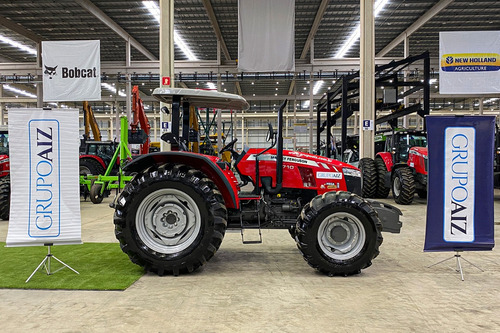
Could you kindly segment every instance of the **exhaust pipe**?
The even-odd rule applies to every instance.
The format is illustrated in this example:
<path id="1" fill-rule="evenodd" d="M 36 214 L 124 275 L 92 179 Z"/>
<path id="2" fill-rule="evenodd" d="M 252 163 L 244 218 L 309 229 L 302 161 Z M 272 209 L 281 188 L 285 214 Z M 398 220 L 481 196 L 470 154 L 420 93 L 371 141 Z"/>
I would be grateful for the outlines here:
<path id="1" fill-rule="evenodd" d="M 269 182 L 263 182 L 263 185 L 269 194 L 277 194 L 282 189 L 283 173 L 283 115 L 283 111 L 287 104 L 287 100 L 286 98 L 280 107 L 278 111 L 278 122 L 277 145 L 277 162 L 276 166 L 277 170 L 276 171 L 276 187 L 272 189 L 272 184 L 269 184 Z"/>

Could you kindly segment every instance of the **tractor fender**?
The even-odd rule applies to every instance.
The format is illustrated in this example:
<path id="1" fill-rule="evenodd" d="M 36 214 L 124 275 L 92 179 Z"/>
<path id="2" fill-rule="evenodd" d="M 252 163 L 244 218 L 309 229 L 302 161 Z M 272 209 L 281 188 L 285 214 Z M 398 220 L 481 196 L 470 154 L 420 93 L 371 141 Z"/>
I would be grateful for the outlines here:
<path id="1" fill-rule="evenodd" d="M 388 172 L 390 172 L 392 168 L 393 164 L 393 160 L 392 155 L 390 152 L 380 152 L 375 156 L 382 158 L 382 160 L 383 160 Z"/>
<path id="2" fill-rule="evenodd" d="M 228 169 L 223 171 L 213 157 L 195 153 L 173 151 L 175 152 L 160 152 L 152 153 L 138 157 L 124 167 L 123 171 L 128 174 L 138 172 L 142 172 L 154 165 L 158 166 L 167 163 L 175 163 L 187 165 L 202 172 L 214 182 L 223 197 L 227 208 L 239 209 L 239 200 L 236 194 L 237 190 L 236 184 L 230 180 L 230 175 L 231 171 Z M 224 168 L 226 164 L 221 162 Z"/>
<path id="3" fill-rule="evenodd" d="M 99 163 L 100 163 L 104 170 L 108 169 L 107 168 L 107 166 L 102 158 L 96 155 L 80 155 L 79 158 L 82 159 L 88 158 L 91 159 L 95 160 Z"/>

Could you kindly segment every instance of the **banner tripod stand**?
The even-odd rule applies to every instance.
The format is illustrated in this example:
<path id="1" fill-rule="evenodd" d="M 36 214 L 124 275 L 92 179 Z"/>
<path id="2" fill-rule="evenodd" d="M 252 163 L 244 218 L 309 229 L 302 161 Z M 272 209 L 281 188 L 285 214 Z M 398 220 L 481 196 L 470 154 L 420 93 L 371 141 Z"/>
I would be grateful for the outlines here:
<path id="1" fill-rule="evenodd" d="M 74 269 L 53 255 L 51 253 L 51 246 L 54 244 L 52 243 L 43 244 L 48 247 L 48 252 L 44 259 L 42 261 L 32 273 L 29 277 L 25 282 L 25 283 L 29 282 L 29 281 L 33 276 L 42 266 L 44 267 L 47 274 L 47 275 L 51 275 L 65 268 L 65 267 L 68 268 L 77 274 L 79 274 L 79 272 Z M 59 262 L 59 263 L 63 265 L 64 266 L 54 271 L 51 271 L 51 260 L 52 258 Z"/>
<path id="2" fill-rule="evenodd" d="M 456 250 L 454 256 L 444 259 L 436 263 L 429 266 L 427 267 L 430 268 L 437 265 L 452 259 L 456 257 L 456 272 L 459 272 L 461 276 L 461 280 L 464 281 L 464 277 L 463 270 L 460 259 L 462 259 L 474 267 L 478 269 L 483 272 L 485 271 L 465 258 L 461 256 L 460 251 Z"/>

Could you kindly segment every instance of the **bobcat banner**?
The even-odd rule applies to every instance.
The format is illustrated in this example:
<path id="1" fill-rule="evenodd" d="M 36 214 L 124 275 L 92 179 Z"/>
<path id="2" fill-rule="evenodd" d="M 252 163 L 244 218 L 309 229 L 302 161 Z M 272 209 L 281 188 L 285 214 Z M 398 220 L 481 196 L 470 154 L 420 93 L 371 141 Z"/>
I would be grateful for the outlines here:
<path id="1" fill-rule="evenodd" d="M 495 122 L 495 116 L 427 116 L 426 120 L 428 135 L 429 166 L 427 219 L 424 251 L 467 251 L 490 250 L 494 247 L 493 174 L 493 149 Z"/>
<path id="2" fill-rule="evenodd" d="M 43 101 L 48 102 L 79 101 L 101 100 L 100 58 L 100 41 L 96 40 L 83 40 L 81 41 L 42 41 L 43 77 Z"/>
<path id="3" fill-rule="evenodd" d="M 43 245 L 47 243 L 60 244 L 81 244 L 80 200 L 79 195 L 79 162 L 78 158 L 79 144 L 78 132 L 79 134 L 78 110 L 74 109 L 54 110 L 32 109 L 9 109 L 9 132 L 11 179 L 11 199 L 9 227 L 7 238 L 7 246 L 26 246 Z"/>

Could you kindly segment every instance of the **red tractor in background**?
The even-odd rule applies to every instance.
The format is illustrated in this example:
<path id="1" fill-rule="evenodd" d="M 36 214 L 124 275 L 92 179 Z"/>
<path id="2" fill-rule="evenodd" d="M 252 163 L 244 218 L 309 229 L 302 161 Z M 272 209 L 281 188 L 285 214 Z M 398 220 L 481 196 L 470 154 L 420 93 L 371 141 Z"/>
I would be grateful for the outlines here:
<path id="1" fill-rule="evenodd" d="M 388 194 L 392 190 L 394 200 L 399 204 L 407 205 L 412 203 L 415 192 L 422 198 L 427 198 L 427 174 L 428 158 L 426 133 L 422 131 L 399 130 L 383 134 L 385 140 L 385 150 L 376 154 L 375 159 L 365 158 L 359 163 L 365 166 L 362 168 L 364 180 L 374 184 L 373 191 L 369 197 L 383 198 L 387 198 Z"/>
<path id="2" fill-rule="evenodd" d="M 2 125 L 0 128 L 0 219 L 5 220 L 9 220 L 10 202 L 10 171 L 9 152 L 9 148 L 8 131 L 7 126 Z"/>
<path id="3" fill-rule="evenodd" d="M 130 257 L 131 261 L 159 275 L 189 273 L 203 265 L 214 256 L 220 245 L 227 229 L 240 229 L 243 243 L 262 243 L 261 228 L 288 229 L 304 258 L 310 266 L 330 276 L 356 274 L 368 266 L 378 254 L 382 239 L 381 230 L 399 233 L 401 226 L 397 207 L 358 197 L 361 190 L 361 174 L 358 168 L 329 158 L 283 149 L 283 112 L 286 102 L 279 108 L 277 133 L 270 124 L 267 139 L 271 146 L 265 149 L 244 149 L 238 153 L 234 148 L 236 138 L 219 151 L 231 151 L 232 163 L 225 162 L 218 157 L 188 152 L 189 122 L 182 121 L 182 135 L 179 130 L 181 115 L 183 120 L 188 119 L 191 106 L 227 109 L 248 109 L 248 103 L 240 96 L 225 93 L 177 88 L 156 88 L 153 94 L 160 101 L 171 104 L 172 132 L 163 134 L 162 139 L 170 143 L 177 151 L 151 153 L 135 159 L 123 168 L 126 173 L 135 175 L 111 205 L 114 209 L 115 234 L 123 251 Z M 249 229 L 256 229 L 259 235 L 251 240 L 243 233 Z"/>

